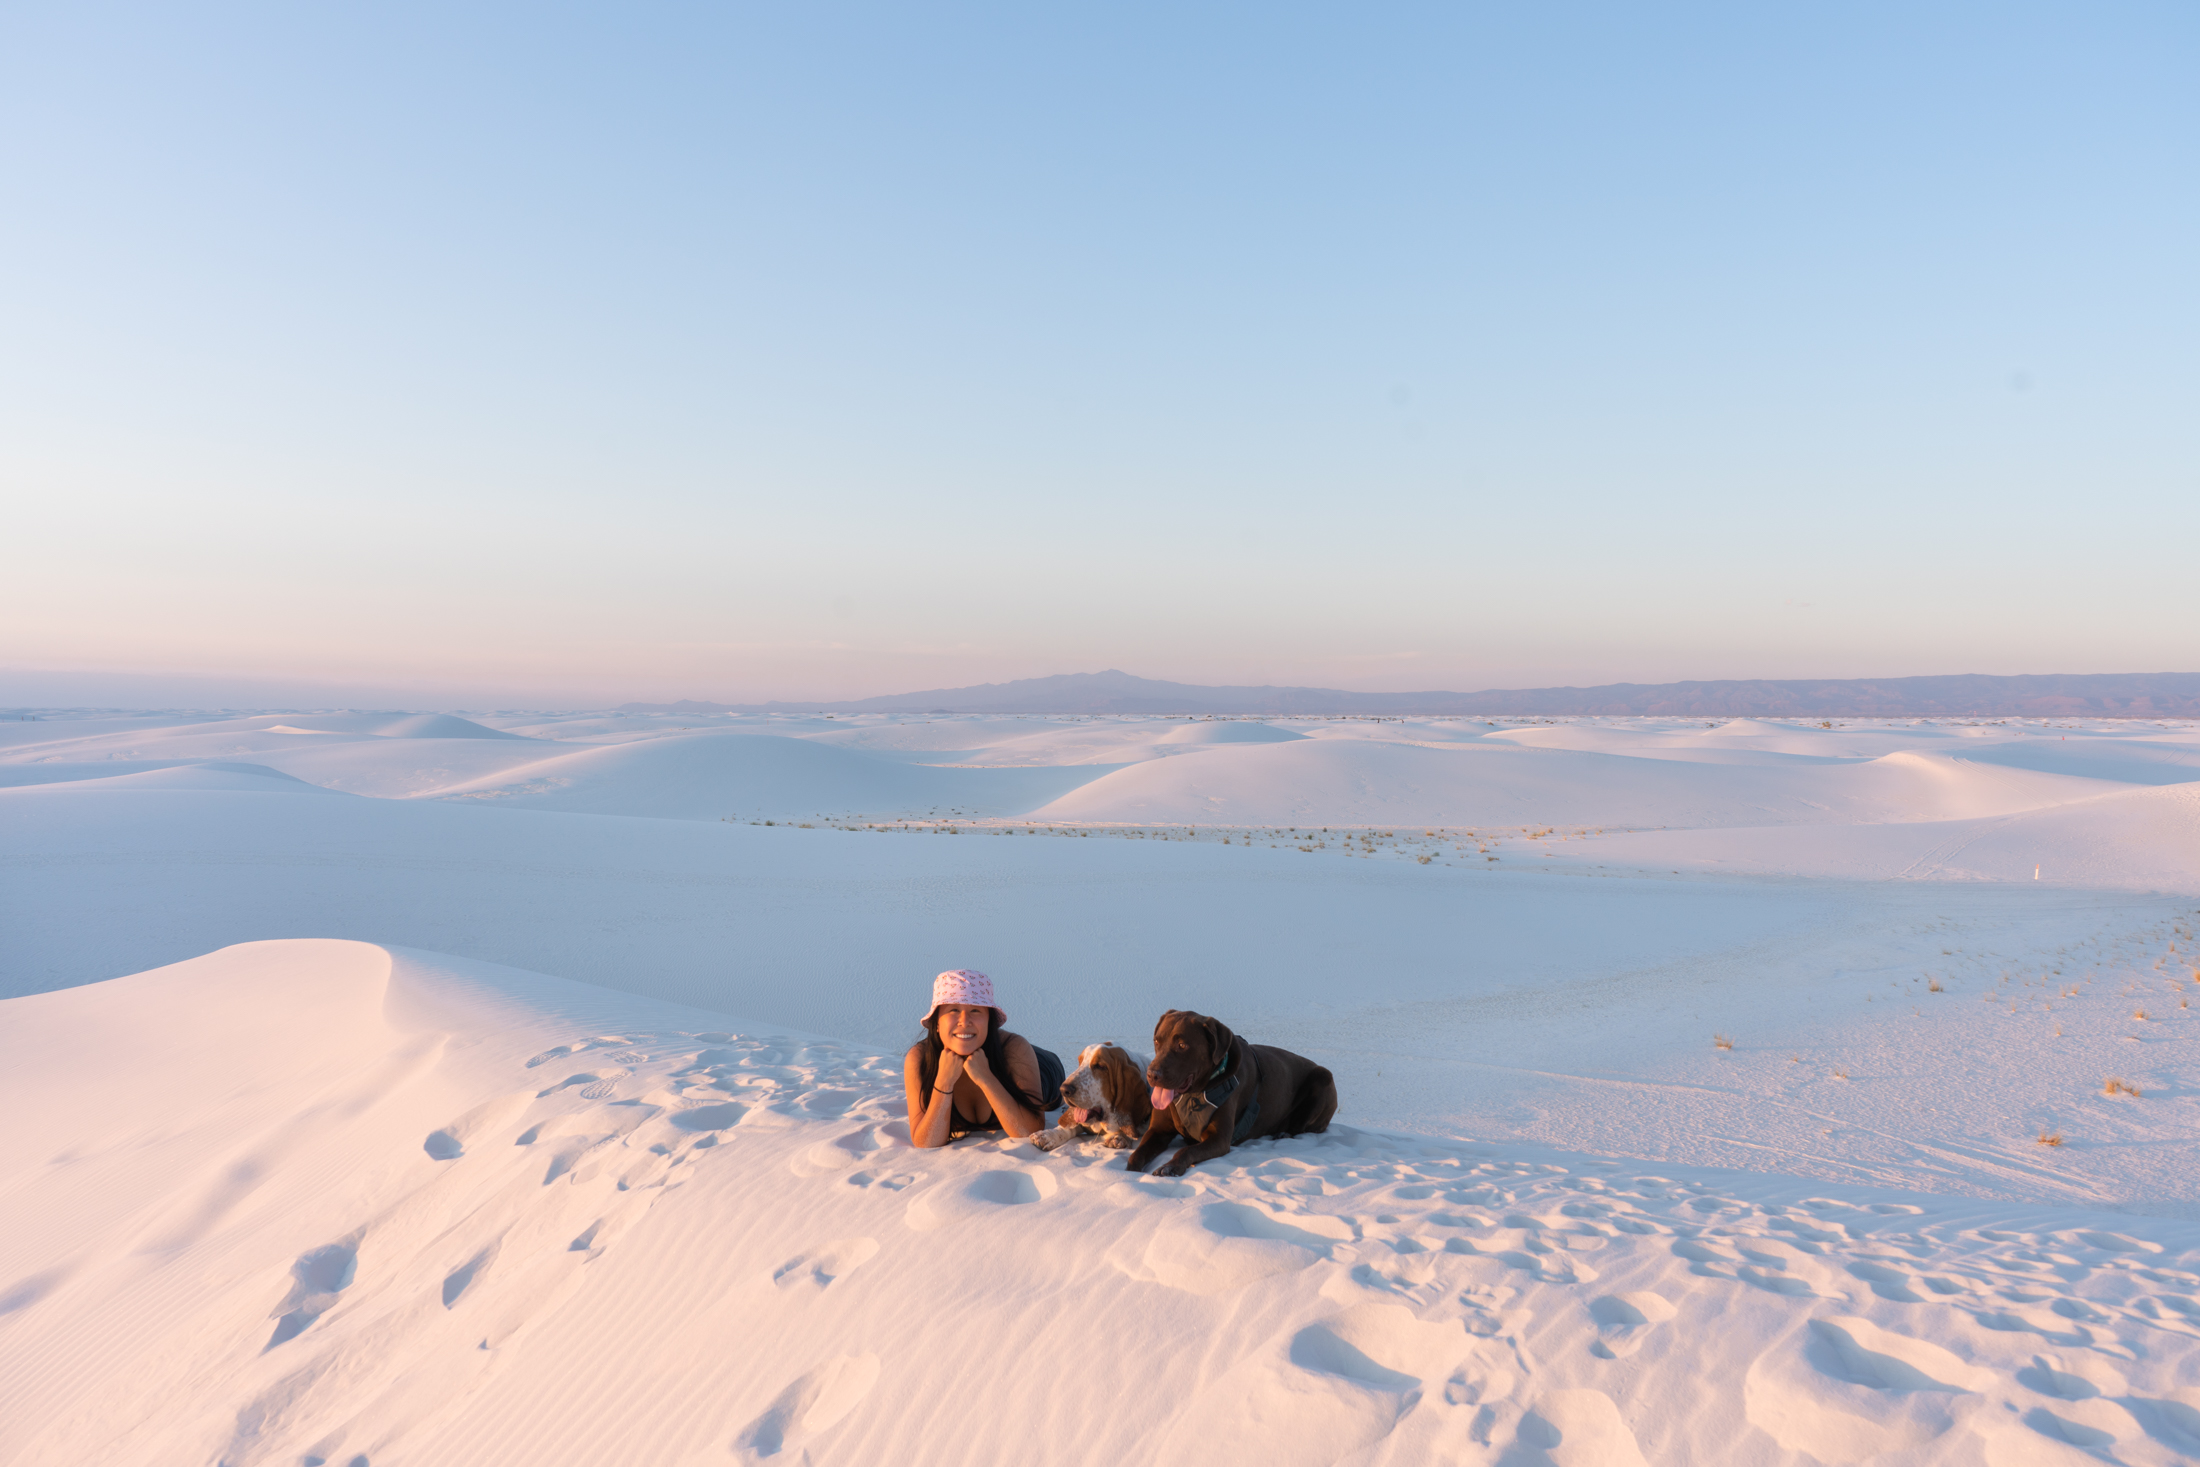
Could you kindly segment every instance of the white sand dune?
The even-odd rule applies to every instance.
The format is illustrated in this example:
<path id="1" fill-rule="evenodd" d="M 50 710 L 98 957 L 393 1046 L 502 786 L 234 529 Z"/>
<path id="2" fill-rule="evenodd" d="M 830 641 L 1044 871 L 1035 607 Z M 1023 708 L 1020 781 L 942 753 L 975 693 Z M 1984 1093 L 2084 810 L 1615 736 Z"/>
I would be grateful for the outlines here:
<path id="1" fill-rule="evenodd" d="M 132 760 L 58 761 L 37 763 L 0 763 L 0 788 L 45 784 L 71 783 L 112 778 L 177 767 L 189 767 L 193 761 Z"/>
<path id="2" fill-rule="evenodd" d="M 447 713 L 398 714 L 382 712 L 344 712 L 281 716 L 279 721 L 267 725 L 259 718 L 239 721 L 245 728 L 263 724 L 270 732 L 362 735 L 380 738 L 517 740 L 526 737 Z"/>
<path id="3" fill-rule="evenodd" d="M 384 714 L 78 718 L 0 727 L 0 995 L 0 1269 L 0 1463 L 1104 1462 L 1400 1463 L 2165 1464 L 2200 1459 L 2200 781 L 2200 730 L 2179 725 L 1400 720 L 631 718 L 510 717 L 510 739 Z M 995 973 L 1016 1028 L 1055 1048 L 1143 1036 L 1162 1007 L 1195 1006 L 1331 1067 L 1345 1102 L 1330 1136 L 1252 1145 L 1178 1183 L 1125 1176 L 1120 1153 L 973 1142 L 919 1154 L 899 1126 L 898 1064 L 932 971 L 970 963 Z M 973 1414 L 972 1379 L 1038 1382 Z"/>
<path id="4" fill-rule="evenodd" d="M 2171 892 L 2200 892 L 2200 783 L 2112 791 L 2089 799 L 2001 816 L 1927 823 L 1653 832 L 1608 835 L 1545 853 L 1573 863 L 1693 871 L 1723 869 L 1806 877 L 2014 882 L 2049 879 L 2060 885 Z"/>
<path id="5" fill-rule="evenodd" d="M 1167 745 L 1200 744 L 1262 744 L 1288 742 L 1310 737 L 1305 733 L 1260 722 L 1234 721 L 1206 721 L 1182 725 L 1162 735 L 1158 742 Z"/>
<path id="6" fill-rule="evenodd" d="M 643 742 L 562 754 L 438 791 L 442 797 L 491 800 L 517 808 L 684 819 L 719 819 L 730 814 L 799 817 L 842 812 L 888 817 L 952 810 L 978 815 L 1019 814 L 1100 772 L 1094 769 L 956 769 L 904 764 L 800 739 L 750 733 L 689 733 Z"/>
<path id="7" fill-rule="evenodd" d="M 1200 822 L 1271 826 L 1415 824 L 1462 827 L 1543 824 L 1633 826 L 1736 826 L 1964 819 L 2092 797 L 2115 786 L 2074 775 L 2007 768 L 1906 750 L 1859 762 L 1797 761 L 1719 763 L 1511 746 L 1486 740 L 1446 747 L 1341 739 L 1310 739 L 1277 746 L 1232 751 L 1226 763 L 1176 760 L 1141 763 L 1115 771 L 1033 812 L 1038 818 L 1100 822 Z"/>
<path id="8" fill-rule="evenodd" d="M 2200 1228 L 2035 1206 L 2021 1209 L 1339 1127 L 1326 1137 L 1256 1144 L 1180 1182 L 1125 1176 L 1120 1155 L 1085 1146 L 1051 1157 L 1005 1141 L 919 1154 L 905 1146 L 892 1056 L 487 965 L 361 944 L 295 941 L 234 948 L 161 971 L 11 1003 L 0 1062 L 24 1105 L 0 1152 L 15 1218 L 6 1236 L 0 1447 L 14 1463 L 395 1463 L 1213 1461 L 1416 1463 L 2058 1462 L 2082 1445 L 2097 1459 L 2168 1464 L 2200 1451 Z M 971 1380 L 1012 1380 L 1067 1357 L 1076 1380 L 1033 1409 L 970 1410 Z M 87 1090 L 78 1038 L 92 1031 L 107 1082 Z"/>
<path id="9" fill-rule="evenodd" d="M 387 738 L 467 739 L 510 740 L 519 739 L 520 735 L 491 728 L 466 719 L 446 714 L 419 714 L 395 720 L 372 730 L 377 736 Z"/>
<path id="10" fill-rule="evenodd" d="M 164 791 L 217 791 L 325 794 L 334 792 L 263 764 L 228 761 L 202 761 L 183 763 L 111 763 L 0 766 L 0 787 L 79 787 L 103 792 Z"/>
<path id="11" fill-rule="evenodd" d="M 2021 1198 L 2045 1184 L 2028 1157 L 2039 1129 L 2079 1117 L 2089 1131 L 2126 1113 L 2096 1094 L 2105 1073 L 2180 1092 L 2189 1060 L 2186 970 L 2166 953 L 2192 901 L 2030 882 L 1716 880 L 1577 871 L 1563 860 L 1519 855 L 1486 869 L 1189 843 L 991 835 L 896 835 L 516 811 L 459 803 L 349 799 L 242 799 L 230 793 L 45 787 L 0 792 L 7 958 L 0 993 L 32 991 L 140 970 L 257 937 L 347 936 L 504 960 L 630 991 L 887 1048 L 907 1040 L 924 974 L 980 959 L 1014 986 L 1017 1025 L 1060 1051 L 1106 1036 L 1135 1042 L 1164 1007 L 1207 1007 L 1263 1038 L 1321 1055 L 1350 1089 L 1355 1123 L 1538 1142 L 1569 1149 Z M 2200 1207 L 2200 1153 L 2179 1143 L 2071 1148 L 2054 1167 L 2056 1199 Z M 1963 1075 L 1966 1163 L 1950 1169 L 1950 1118 L 1935 1099 L 1951 1074 Z M 1712 1050 L 1712 1031 L 1738 1036 L 1738 1054 Z"/>

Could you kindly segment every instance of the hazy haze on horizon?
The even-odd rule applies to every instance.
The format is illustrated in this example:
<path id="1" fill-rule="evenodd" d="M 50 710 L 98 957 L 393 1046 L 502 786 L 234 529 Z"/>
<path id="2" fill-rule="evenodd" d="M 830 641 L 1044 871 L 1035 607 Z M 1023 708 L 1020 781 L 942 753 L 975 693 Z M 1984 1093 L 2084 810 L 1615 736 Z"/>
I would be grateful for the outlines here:
<path id="1" fill-rule="evenodd" d="M 2200 313 L 2191 284 L 2200 17 L 2173 5 L 1638 9 L 1610 4 L 1532 12 L 1248 6 L 915 12 L 879 7 L 300 11 L 269 5 L 18 9 L 0 26 L 0 132 L 12 223 L 0 236 L 0 477 L 14 511 L 0 546 L 0 666 L 590 701 L 854 697 L 1111 667 L 1188 683 L 1462 690 L 1675 679 L 2163 670 L 2198 665 L 2178 547 L 2200 532 Z"/>

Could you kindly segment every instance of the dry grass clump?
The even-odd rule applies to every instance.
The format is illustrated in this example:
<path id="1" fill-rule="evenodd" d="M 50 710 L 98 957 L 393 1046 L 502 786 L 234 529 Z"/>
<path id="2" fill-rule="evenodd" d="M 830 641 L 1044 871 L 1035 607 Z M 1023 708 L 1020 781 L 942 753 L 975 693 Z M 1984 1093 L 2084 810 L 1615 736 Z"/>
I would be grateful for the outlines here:
<path id="1" fill-rule="evenodd" d="M 2058 1129 L 2054 1131 L 2044 1131 L 2037 1137 L 2037 1144 L 2049 1147 L 2059 1147 L 2064 1144 L 2064 1138 Z"/>
<path id="2" fill-rule="evenodd" d="M 2140 1088 L 2116 1077 L 2108 1077 L 2104 1083 L 2104 1095 L 2111 1096 L 2127 1094 L 2135 1098 L 2141 1098 L 2143 1093 Z"/>
<path id="3" fill-rule="evenodd" d="M 1731 1051 L 1734 1047 L 1734 1041 L 1729 1037 L 1719 1033 L 1715 1033 L 1713 1042 L 1716 1049 L 1722 1051 Z"/>
<path id="4" fill-rule="evenodd" d="M 1928 991 L 1932 993 L 1941 993 L 1945 991 L 1944 987 L 1938 978 L 1929 978 Z"/>
<path id="5" fill-rule="evenodd" d="M 2132 1016 L 2134 1020 L 2143 1021 L 2148 1021 L 2150 1017 L 2144 1008 L 2140 1007 L 2135 1009 Z"/>

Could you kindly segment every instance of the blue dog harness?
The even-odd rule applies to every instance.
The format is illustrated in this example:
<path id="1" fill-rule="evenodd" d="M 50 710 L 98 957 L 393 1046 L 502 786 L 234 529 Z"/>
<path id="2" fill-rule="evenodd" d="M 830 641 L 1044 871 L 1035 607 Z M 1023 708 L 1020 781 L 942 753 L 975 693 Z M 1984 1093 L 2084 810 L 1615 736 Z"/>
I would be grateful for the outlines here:
<path id="1" fill-rule="evenodd" d="M 1238 1038 L 1230 1052 L 1209 1077 L 1210 1084 L 1198 1095 L 1209 1112 L 1219 1109 L 1244 1083 L 1244 1067 L 1237 1063 L 1240 1044 L 1249 1054 L 1250 1045 Z M 1232 1136 L 1232 1145 L 1243 1144 L 1258 1126 L 1260 1115 L 1258 1087 L 1248 1092 L 1239 1112 Z M 1204 1142 L 1207 1134 L 1197 1134 L 1193 1139 Z"/>

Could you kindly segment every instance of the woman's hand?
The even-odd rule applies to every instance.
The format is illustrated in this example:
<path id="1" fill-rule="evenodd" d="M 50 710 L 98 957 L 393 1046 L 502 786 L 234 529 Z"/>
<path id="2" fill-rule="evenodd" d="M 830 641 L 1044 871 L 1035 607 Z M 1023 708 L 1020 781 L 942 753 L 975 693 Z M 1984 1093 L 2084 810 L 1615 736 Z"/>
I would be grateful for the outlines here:
<path id="1" fill-rule="evenodd" d="M 904 1072 L 911 1140 L 919 1149 L 946 1145 L 955 1115 L 953 1093 L 965 1073 L 965 1058 L 951 1050 L 942 1053 L 929 1085 L 923 1073 L 922 1046 L 913 1046 L 905 1057 Z"/>
<path id="2" fill-rule="evenodd" d="M 982 1086 L 993 1077 L 990 1066 L 983 1049 L 979 1048 L 966 1055 L 943 1055 L 943 1074 L 949 1060 L 957 1061 L 958 1072 L 965 1071 Z"/>
<path id="3" fill-rule="evenodd" d="M 971 1059 L 952 1049 L 943 1049 L 934 1082 L 935 1090 L 950 1090 L 958 1083 L 972 1063 Z M 975 1064 L 981 1068 L 977 1073 L 981 1073 L 985 1062 L 981 1051 L 975 1057 Z"/>

